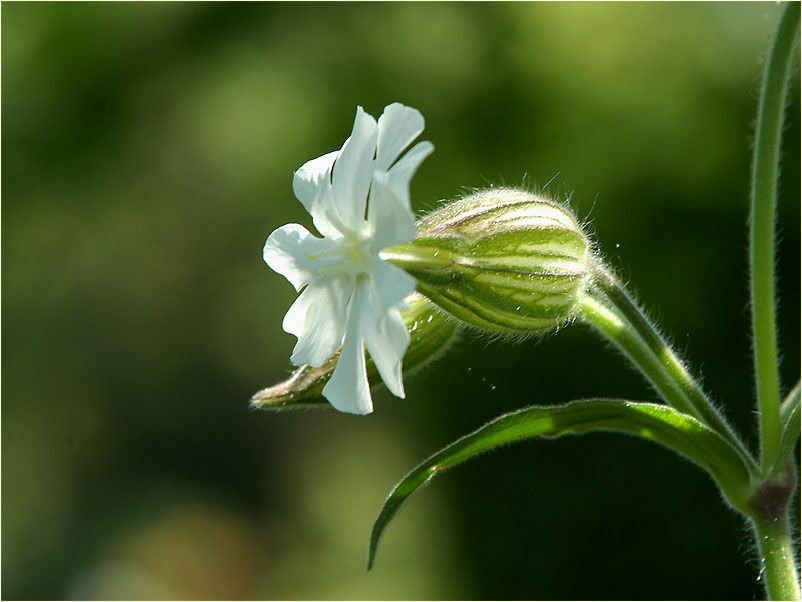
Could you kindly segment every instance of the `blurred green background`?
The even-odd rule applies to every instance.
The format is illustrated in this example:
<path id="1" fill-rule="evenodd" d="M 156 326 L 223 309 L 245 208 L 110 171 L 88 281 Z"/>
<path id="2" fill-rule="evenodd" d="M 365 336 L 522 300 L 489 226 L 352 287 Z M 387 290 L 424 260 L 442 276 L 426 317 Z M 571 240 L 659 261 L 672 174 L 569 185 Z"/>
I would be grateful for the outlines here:
<path id="1" fill-rule="evenodd" d="M 746 527 L 722 502 L 706 474 L 664 450 L 635 439 L 603 434 L 520 445 L 489 455 L 444 476 L 411 502 L 390 527 L 372 573 L 364 570 L 370 524 L 393 483 L 427 454 L 505 411 L 596 395 L 655 399 L 641 378 L 587 329 L 578 324 L 536 344 L 494 343 L 466 335 L 442 361 L 407 383 L 407 400 L 377 393 L 375 414 L 360 418 L 327 411 L 271 415 L 248 410 L 250 394 L 287 376 L 294 337 L 281 332 L 281 318 L 295 296 L 289 284 L 263 264 L 260 250 L 269 231 L 289 221 L 311 222 L 291 192 L 291 173 L 305 161 L 338 147 L 348 135 L 357 103 L 375 115 L 396 99 L 422 110 L 435 151 L 413 182 L 414 206 L 423 211 L 474 186 L 548 182 L 555 195 L 568 195 L 579 217 L 588 219 L 603 252 L 631 283 L 737 425 L 754 442 L 746 254 L 750 148 L 762 57 L 779 10 L 774 3 L 658 4 L 468 4 L 4 3 L 2 7 L 2 402 L 2 596 L 6 598 L 639 599 L 750 599 L 761 595 Z M 784 386 L 798 379 L 800 359 L 799 82 L 796 78 L 785 142 L 779 249 L 780 315 Z"/>

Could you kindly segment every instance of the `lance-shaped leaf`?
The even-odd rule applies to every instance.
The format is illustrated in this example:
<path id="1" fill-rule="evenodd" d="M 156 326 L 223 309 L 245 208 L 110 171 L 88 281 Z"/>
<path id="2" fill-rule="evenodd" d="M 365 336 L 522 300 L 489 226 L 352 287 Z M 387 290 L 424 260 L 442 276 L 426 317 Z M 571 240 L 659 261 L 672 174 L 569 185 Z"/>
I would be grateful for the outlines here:
<path id="1" fill-rule="evenodd" d="M 796 411 L 797 413 L 800 403 L 800 382 L 797 382 L 780 406 L 780 415 L 781 425 L 785 428 L 787 427 L 792 416 Z"/>
<path id="2" fill-rule="evenodd" d="M 414 293 L 406 298 L 407 309 L 402 312 L 410 337 L 410 342 L 403 360 L 403 371 L 406 376 L 440 357 L 450 346 L 458 330 L 457 322 L 443 313 L 428 299 L 422 295 Z M 322 391 L 336 367 L 340 352 L 339 350 L 318 367 L 304 365 L 295 370 L 288 380 L 257 392 L 251 399 L 251 406 L 255 409 L 269 410 L 331 407 L 322 395 Z M 372 387 L 381 385 L 382 381 L 372 360 L 368 357 L 367 364 L 368 381 Z"/>
<path id="3" fill-rule="evenodd" d="M 581 434 L 594 431 L 611 431 L 633 434 L 666 446 L 700 466 L 713 476 L 728 501 L 736 508 L 743 509 L 750 490 L 750 473 L 737 452 L 725 439 L 696 419 L 665 405 L 606 399 L 592 399 L 572 402 L 561 406 L 547 407 L 532 407 L 501 416 L 472 433 L 461 438 L 430 457 L 415 468 L 397 484 L 387 498 L 373 526 L 369 547 L 368 569 L 373 565 L 379 540 L 385 529 L 407 498 L 444 470 L 461 462 L 498 447 L 535 437 L 556 437 L 569 434 Z"/>

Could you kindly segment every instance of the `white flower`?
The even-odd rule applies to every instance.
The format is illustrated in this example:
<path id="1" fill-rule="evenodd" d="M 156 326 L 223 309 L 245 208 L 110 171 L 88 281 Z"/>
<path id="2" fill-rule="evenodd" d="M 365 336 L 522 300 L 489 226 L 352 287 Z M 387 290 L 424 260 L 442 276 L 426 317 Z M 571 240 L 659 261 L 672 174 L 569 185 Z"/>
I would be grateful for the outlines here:
<path id="1" fill-rule="evenodd" d="M 383 248 L 415 239 L 416 227 L 409 199 L 409 183 L 419 164 L 434 150 L 431 142 L 419 142 L 398 160 L 399 156 L 424 129 L 424 119 L 418 111 L 395 102 L 387 107 L 377 121 L 358 106 L 352 133 L 341 149 L 309 161 L 293 174 L 293 192 L 311 215 L 320 239 L 298 224 L 287 224 L 270 234 L 264 248 L 264 260 L 274 270 L 286 277 L 300 294 L 283 319 L 283 329 L 299 338 L 290 359 L 296 365 L 320 366 L 342 343 L 343 349 L 333 374 L 322 393 L 337 410 L 364 415 L 373 411 L 366 371 L 365 346 L 390 392 L 404 398 L 401 363 L 410 338 L 400 313 L 405 296 L 415 289 L 415 280 L 403 271 L 378 257 Z"/>

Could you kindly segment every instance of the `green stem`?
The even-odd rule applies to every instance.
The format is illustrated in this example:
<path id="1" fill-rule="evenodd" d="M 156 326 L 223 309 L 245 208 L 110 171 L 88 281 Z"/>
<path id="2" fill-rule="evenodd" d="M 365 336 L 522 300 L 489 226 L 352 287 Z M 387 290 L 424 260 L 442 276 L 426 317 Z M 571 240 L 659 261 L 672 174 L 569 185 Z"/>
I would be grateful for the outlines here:
<path id="1" fill-rule="evenodd" d="M 615 307 L 637 332 L 645 344 L 658 359 L 668 376 L 681 391 L 681 395 L 693 409 L 690 413 L 721 434 L 740 449 L 743 454 L 750 455 L 741 440 L 714 406 L 700 385 L 691 375 L 668 343 L 659 333 L 620 281 L 603 264 L 598 264 L 595 271 L 595 283 L 613 303 Z"/>
<path id="2" fill-rule="evenodd" d="M 798 572 L 794 556 L 793 541 L 790 534 L 790 527 L 786 516 L 768 520 L 754 520 L 755 535 L 762 567 L 761 574 L 770 600 L 800 600 L 800 588 Z"/>
<path id="3" fill-rule="evenodd" d="M 583 300 L 581 310 L 584 320 L 622 350 L 669 405 L 700 420 L 718 432 L 733 445 L 754 474 L 758 470 L 751 455 L 723 418 L 715 409 L 674 353 L 626 293 L 620 287 L 615 296 L 624 295 L 629 302 L 611 298 L 606 288 L 592 288 Z"/>
<path id="4" fill-rule="evenodd" d="M 591 293 L 582 301 L 582 316 L 586 321 L 608 339 L 617 345 L 642 372 L 665 400 L 679 411 L 701 419 L 698 413 L 679 387 L 675 380 L 671 379 L 658 358 L 645 342 L 618 313 L 610 309 L 604 299 Z"/>
<path id="5" fill-rule="evenodd" d="M 760 453 L 762 469 L 766 470 L 775 463 L 779 451 L 781 432 L 779 405 L 780 400 L 777 350 L 774 249 L 775 243 L 775 211 L 779 168 L 781 133 L 784 114 L 785 100 L 799 25 L 800 7 L 799 2 L 787 2 L 782 13 L 769 56 L 760 95 L 752 177 L 750 229 L 750 254 L 751 298 L 754 357 L 760 432 Z"/>

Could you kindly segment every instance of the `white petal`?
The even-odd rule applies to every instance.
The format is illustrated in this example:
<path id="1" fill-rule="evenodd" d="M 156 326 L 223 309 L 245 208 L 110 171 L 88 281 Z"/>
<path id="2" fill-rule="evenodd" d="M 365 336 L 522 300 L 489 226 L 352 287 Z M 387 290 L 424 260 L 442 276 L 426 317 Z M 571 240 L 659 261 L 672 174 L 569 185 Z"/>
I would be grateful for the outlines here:
<path id="1" fill-rule="evenodd" d="M 389 246 L 413 240 L 416 235 L 416 225 L 414 216 L 407 201 L 406 206 L 393 192 L 388 183 L 389 174 L 376 171 L 371 189 L 368 210 L 368 221 L 370 225 L 373 237 L 373 249 L 376 253 Z"/>
<path id="2" fill-rule="evenodd" d="M 408 294 L 415 290 L 416 283 L 415 279 L 400 268 L 377 257 L 371 261 L 372 281 L 375 294 L 372 303 L 377 307 L 379 312 L 387 312 L 391 309 L 396 308 L 402 303 Z"/>
<path id="3" fill-rule="evenodd" d="M 395 196 L 408 208 L 410 207 L 409 194 L 409 184 L 417 169 L 425 158 L 429 156 L 433 151 L 434 147 L 432 143 L 428 141 L 422 141 L 417 144 L 389 169 L 388 176 L 387 185 Z"/>
<path id="4" fill-rule="evenodd" d="M 340 151 L 336 150 L 311 160 L 302 165 L 293 175 L 293 190 L 296 196 L 311 214 L 313 205 L 324 195 L 320 193 L 331 189 L 331 170 Z"/>
<path id="5" fill-rule="evenodd" d="M 327 217 L 327 212 L 333 209 L 331 177 L 332 168 L 341 151 L 337 150 L 307 162 L 298 169 L 293 175 L 293 190 L 296 196 L 313 218 L 316 228 L 325 236 L 338 236 L 339 234 Z"/>
<path id="6" fill-rule="evenodd" d="M 344 225 L 354 229 L 364 222 L 365 207 L 373 169 L 376 147 L 377 125 L 375 119 L 358 106 L 352 133 L 344 145 L 341 152 L 334 165 L 332 179 L 332 188 L 333 202 Z"/>
<path id="7" fill-rule="evenodd" d="M 318 274 L 309 256 L 330 250 L 335 244 L 328 240 L 317 238 L 301 225 L 297 224 L 288 224 L 273 231 L 269 236 L 264 246 L 263 253 L 263 258 L 269 267 L 289 280 L 297 292 Z"/>
<path id="8" fill-rule="evenodd" d="M 385 108 L 378 121 L 378 132 L 376 168 L 385 172 L 400 154 L 424 129 L 424 119 L 420 112 L 410 107 L 397 103 L 393 103 Z"/>
<path id="9" fill-rule="evenodd" d="M 344 412 L 364 415 L 372 412 L 373 408 L 366 368 L 364 345 L 364 331 L 363 327 L 364 313 L 368 305 L 370 292 L 366 281 L 362 281 L 355 290 L 348 310 L 348 320 L 343 349 L 334 372 L 322 392 L 335 409 Z"/>
<path id="10" fill-rule="evenodd" d="M 296 365 L 308 364 L 318 367 L 333 353 L 342 342 L 346 326 L 346 317 L 348 302 L 352 292 L 350 280 L 345 276 L 335 277 L 329 276 L 315 278 L 294 302 L 285 316 L 282 326 L 285 331 L 299 337 L 290 360 Z"/>
<path id="11" fill-rule="evenodd" d="M 402 376 L 402 361 L 410 340 L 406 325 L 398 309 L 394 309 L 383 313 L 374 312 L 373 316 L 367 316 L 365 328 L 365 338 L 368 351 L 382 379 L 392 394 L 401 398 L 405 398 Z"/>

